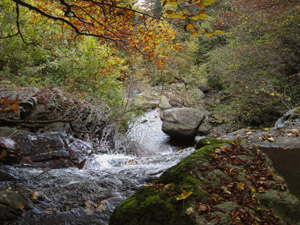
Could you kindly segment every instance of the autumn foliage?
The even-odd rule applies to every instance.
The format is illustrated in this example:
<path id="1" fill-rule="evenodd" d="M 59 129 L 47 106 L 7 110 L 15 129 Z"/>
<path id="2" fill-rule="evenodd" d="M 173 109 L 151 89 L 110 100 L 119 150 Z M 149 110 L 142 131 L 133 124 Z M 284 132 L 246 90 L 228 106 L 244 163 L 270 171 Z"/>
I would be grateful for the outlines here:
<path id="1" fill-rule="evenodd" d="M 148 59 L 154 60 L 161 69 L 168 55 L 168 51 L 173 50 L 177 51 L 181 48 L 174 43 L 175 33 L 169 25 L 165 23 L 163 17 L 158 18 L 154 17 L 140 9 L 136 8 L 130 4 L 120 3 L 115 0 L 78 0 L 72 1 L 68 0 L 50 1 L 40 0 L 36 1 L 30 0 L 4 0 L 9 4 L 15 3 L 17 16 L 17 32 L 23 39 L 21 26 L 19 22 L 21 16 L 20 8 L 27 8 L 35 15 L 27 14 L 25 15 L 31 24 L 35 25 L 42 17 L 47 18 L 48 22 L 58 24 L 74 31 L 72 36 L 82 35 L 95 37 L 104 42 L 112 42 L 120 49 L 124 49 L 129 52 L 137 52 L 144 55 Z M 166 18 L 177 18 L 186 20 L 184 27 L 185 30 L 192 31 L 192 35 L 196 35 L 199 33 L 205 33 L 205 30 L 199 30 L 193 22 L 206 18 L 204 7 L 213 3 L 213 0 L 196 0 L 188 1 L 165 0 L 161 3 L 165 8 Z M 200 9 L 195 11 L 195 6 Z M 12 36 L 12 34 L 7 34 L 7 36 Z M 220 34 L 220 31 L 215 32 Z"/>

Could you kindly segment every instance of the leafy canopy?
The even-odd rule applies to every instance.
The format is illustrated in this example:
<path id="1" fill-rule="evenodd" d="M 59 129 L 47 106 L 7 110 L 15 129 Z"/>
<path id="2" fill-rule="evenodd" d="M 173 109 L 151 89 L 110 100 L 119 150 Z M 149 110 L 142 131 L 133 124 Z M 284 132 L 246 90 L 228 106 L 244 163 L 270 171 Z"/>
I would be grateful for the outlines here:
<path id="1" fill-rule="evenodd" d="M 7 32 L 2 38 L 20 35 L 23 40 L 21 19 L 26 19 L 30 18 L 32 24 L 35 24 L 43 17 L 61 26 L 66 27 L 72 30 L 74 36 L 81 35 L 97 37 L 100 40 L 105 42 L 109 41 L 114 43 L 118 48 L 125 49 L 130 52 L 138 52 L 147 58 L 152 59 L 160 65 L 164 64 L 166 55 L 165 49 L 169 49 L 178 50 L 178 45 L 173 45 L 173 41 L 175 34 L 173 30 L 163 22 L 163 17 L 155 17 L 141 9 L 134 7 L 130 1 L 121 2 L 114 0 L 56 0 L 52 1 L 42 0 L 3 0 L 3 4 L 8 5 L 12 8 L 15 7 L 16 17 L 16 29 L 15 33 Z M 206 18 L 204 7 L 213 3 L 213 0 L 192 0 L 188 1 L 178 0 L 163 0 L 161 4 L 165 7 L 165 18 L 185 19 L 184 27 L 186 31 L 191 31 L 194 36 L 200 33 L 205 33 L 205 31 L 197 29 L 195 22 Z M 19 13 L 21 8 L 27 8 L 35 15 Z"/>

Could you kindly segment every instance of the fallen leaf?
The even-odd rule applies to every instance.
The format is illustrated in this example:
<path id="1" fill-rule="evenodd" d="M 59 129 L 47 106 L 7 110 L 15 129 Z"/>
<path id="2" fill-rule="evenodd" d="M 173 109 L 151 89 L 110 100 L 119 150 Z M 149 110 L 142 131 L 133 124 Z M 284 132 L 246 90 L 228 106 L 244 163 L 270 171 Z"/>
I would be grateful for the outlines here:
<path id="1" fill-rule="evenodd" d="M 259 193 L 264 193 L 265 191 L 266 190 L 262 187 L 258 188 L 258 190 Z"/>
<path id="2" fill-rule="evenodd" d="M 210 206 L 202 203 L 198 203 L 197 208 L 197 212 L 200 214 L 206 212 L 210 210 Z"/>
<path id="3" fill-rule="evenodd" d="M 292 129 L 291 131 L 293 135 L 298 136 L 299 136 L 299 131 L 296 129 Z"/>
<path id="4" fill-rule="evenodd" d="M 24 209 L 24 206 L 21 202 L 19 205 L 19 209 L 22 210 Z"/>
<path id="5" fill-rule="evenodd" d="M 84 167 L 86 160 L 85 158 L 84 160 L 83 160 L 79 163 L 76 165 L 78 169 L 82 169 Z"/>
<path id="6" fill-rule="evenodd" d="M 6 157 L 7 153 L 5 150 L 2 150 L 0 157 L 0 159 L 4 159 Z"/>
<path id="7" fill-rule="evenodd" d="M 14 104 L 12 104 L 11 107 L 13 111 L 18 111 L 19 109 L 18 104 L 16 103 Z"/>
<path id="8" fill-rule="evenodd" d="M 255 188 L 253 187 L 249 187 L 251 191 L 252 194 L 256 192 Z"/>
<path id="9" fill-rule="evenodd" d="M 237 184 L 237 188 L 241 190 L 244 190 L 244 183 L 241 182 Z"/>
<path id="10" fill-rule="evenodd" d="M 186 210 L 185 214 L 190 215 L 194 214 L 195 212 L 193 208 L 191 207 L 190 207 Z"/>
<path id="11" fill-rule="evenodd" d="M 32 191 L 31 198 L 33 200 L 37 200 L 40 196 L 40 194 L 38 192 L 34 191 L 33 193 Z"/>
<path id="12" fill-rule="evenodd" d="M 97 203 L 97 211 L 102 212 L 106 210 L 107 209 L 106 205 L 104 201 L 101 201 Z"/>
<path id="13" fill-rule="evenodd" d="M 267 140 L 271 142 L 275 142 L 277 140 L 273 137 L 268 137 Z"/>
<path id="14" fill-rule="evenodd" d="M 231 195 L 232 193 L 226 188 L 228 187 L 222 186 L 221 188 L 224 193 L 227 194 Z"/>

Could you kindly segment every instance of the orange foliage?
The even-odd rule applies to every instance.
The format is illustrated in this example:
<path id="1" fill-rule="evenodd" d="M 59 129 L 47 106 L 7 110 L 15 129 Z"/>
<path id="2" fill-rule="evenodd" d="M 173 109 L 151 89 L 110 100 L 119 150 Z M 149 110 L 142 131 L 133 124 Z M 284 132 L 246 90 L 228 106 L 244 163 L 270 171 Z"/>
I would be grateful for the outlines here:
<path id="1" fill-rule="evenodd" d="M 15 2 L 18 6 L 22 6 L 35 13 L 35 17 L 31 18 L 31 23 L 35 23 L 42 17 L 47 18 L 55 23 L 72 30 L 74 35 L 83 35 L 96 37 L 103 41 L 111 41 L 119 48 L 125 49 L 131 53 L 136 52 L 143 55 L 147 58 L 154 60 L 157 64 L 161 68 L 168 56 L 169 49 L 177 51 L 181 48 L 172 43 L 175 37 L 175 33 L 172 29 L 162 25 L 161 19 L 152 16 L 142 11 L 137 10 L 130 5 L 118 4 L 117 0 L 58 0 L 54 1 L 44 0 L 9 0 Z M 202 32 L 198 31 L 196 27 L 190 24 L 197 20 L 203 20 L 206 16 L 203 7 L 211 4 L 215 0 L 193 0 L 189 1 L 165 0 L 161 2 L 166 9 L 167 17 L 174 18 L 186 19 L 187 23 L 185 29 L 193 32 L 193 36 Z M 193 9 L 193 13 L 181 10 L 181 4 L 189 5 Z M 199 8 L 198 12 L 194 12 L 195 6 Z M 166 8 L 171 6 L 171 10 Z"/>

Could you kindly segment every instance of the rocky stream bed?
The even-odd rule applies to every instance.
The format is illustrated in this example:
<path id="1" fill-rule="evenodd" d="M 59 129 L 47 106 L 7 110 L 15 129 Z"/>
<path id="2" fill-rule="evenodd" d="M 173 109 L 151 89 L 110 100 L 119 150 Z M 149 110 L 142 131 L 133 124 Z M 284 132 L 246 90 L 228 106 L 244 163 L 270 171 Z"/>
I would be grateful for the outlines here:
<path id="1" fill-rule="evenodd" d="M 257 130 L 243 129 L 215 139 L 201 139 L 195 148 L 184 145 L 174 145 L 169 136 L 162 132 L 161 112 L 158 108 L 145 114 L 132 124 L 126 137 L 120 133 L 117 126 L 112 122 L 109 108 L 100 102 L 79 100 L 57 89 L 43 90 L 32 88 L 16 88 L 2 87 L 0 97 L 2 102 L 0 113 L 0 224 L 77 224 L 93 224 L 107 225 L 113 212 L 110 224 L 150 225 L 173 224 L 261 224 L 269 220 L 269 224 L 300 224 L 300 204 L 298 199 L 300 195 L 298 181 L 300 141 L 299 135 L 300 113 L 295 109 L 279 119 L 274 128 L 267 130 Z M 202 127 L 197 124 L 193 132 Z"/>

